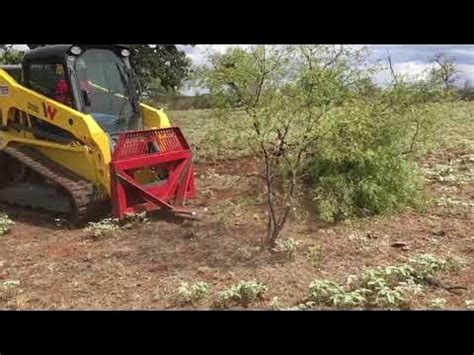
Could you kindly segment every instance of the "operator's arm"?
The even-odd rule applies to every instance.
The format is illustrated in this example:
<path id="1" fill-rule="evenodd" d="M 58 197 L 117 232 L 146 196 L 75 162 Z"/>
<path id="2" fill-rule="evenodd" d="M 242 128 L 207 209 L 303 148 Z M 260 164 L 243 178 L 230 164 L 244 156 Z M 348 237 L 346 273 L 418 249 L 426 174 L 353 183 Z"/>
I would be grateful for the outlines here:
<path id="1" fill-rule="evenodd" d="M 97 89 L 103 92 L 107 93 L 111 93 L 109 90 L 101 86 L 90 81 L 87 81 L 88 84 Z M 120 98 L 125 99 L 127 98 L 124 95 L 116 93 L 112 93 L 112 96 L 113 95 Z"/>

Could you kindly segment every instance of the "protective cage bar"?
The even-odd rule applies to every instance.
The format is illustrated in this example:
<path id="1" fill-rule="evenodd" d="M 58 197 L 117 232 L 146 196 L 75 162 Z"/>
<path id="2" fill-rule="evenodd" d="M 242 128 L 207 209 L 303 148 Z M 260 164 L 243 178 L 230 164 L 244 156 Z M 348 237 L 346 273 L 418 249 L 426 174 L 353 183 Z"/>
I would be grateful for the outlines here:
<path id="1" fill-rule="evenodd" d="M 112 211 L 115 218 L 121 219 L 130 214 L 153 210 L 158 208 L 177 213 L 191 213 L 182 208 L 186 200 L 195 196 L 194 170 L 192 164 L 192 153 L 180 129 L 176 127 L 143 131 L 125 132 L 119 134 L 114 152 L 112 157 L 111 168 Z M 154 174 L 158 171 L 163 177 L 159 180 L 141 184 L 136 177 L 136 173 L 145 170 L 150 174 Z"/>

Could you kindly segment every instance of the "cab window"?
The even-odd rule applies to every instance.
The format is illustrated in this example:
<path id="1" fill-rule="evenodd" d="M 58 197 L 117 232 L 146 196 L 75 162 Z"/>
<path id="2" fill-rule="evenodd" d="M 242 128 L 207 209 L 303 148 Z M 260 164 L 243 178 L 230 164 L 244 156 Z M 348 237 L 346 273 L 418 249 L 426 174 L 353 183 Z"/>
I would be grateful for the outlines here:
<path id="1" fill-rule="evenodd" d="M 58 63 L 34 63 L 29 66 L 28 85 L 30 88 L 50 98 L 72 107 L 72 101 L 68 83 L 66 79 L 63 65 Z"/>

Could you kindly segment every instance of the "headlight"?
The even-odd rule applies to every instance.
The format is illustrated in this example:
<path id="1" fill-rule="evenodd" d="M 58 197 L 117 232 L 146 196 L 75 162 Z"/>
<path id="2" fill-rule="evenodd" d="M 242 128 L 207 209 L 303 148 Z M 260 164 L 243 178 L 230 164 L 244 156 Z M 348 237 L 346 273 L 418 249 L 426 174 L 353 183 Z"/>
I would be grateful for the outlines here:
<path id="1" fill-rule="evenodd" d="M 130 51 L 127 49 L 122 49 L 121 54 L 123 57 L 129 57 L 130 55 Z"/>
<path id="2" fill-rule="evenodd" d="M 81 48 L 77 46 L 73 46 L 70 50 L 71 53 L 77 56 L 81 54 L 82 50 Z"/>

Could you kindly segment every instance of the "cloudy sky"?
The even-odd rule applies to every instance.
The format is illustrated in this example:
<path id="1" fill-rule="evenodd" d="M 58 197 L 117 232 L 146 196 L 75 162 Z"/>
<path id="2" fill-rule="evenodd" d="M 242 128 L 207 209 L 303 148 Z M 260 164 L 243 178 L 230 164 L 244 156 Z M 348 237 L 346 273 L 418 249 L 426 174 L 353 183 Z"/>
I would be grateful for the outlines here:
<path id="1" fill-rule="evenodd" d="M 474 45 L 367 45 L 370 51 L 370 55 L 367 59 L 367 64 L 376 64 L 378 60 L 386 63 L 387 54 L 390 54 L 395 72 L 402 74 L 413 75 L 420 75 L 425 71 L 431 67 L 430 61 L 438 53 L 444 53 L 455 58 L 459 71 L 458 85 L 463 85 L 467 79 L 474 84 Z M 180 46 L 192 60 L 196 64 L 202 64 L 206 63 L 208 54 L 213 51 L 224 52 L 231 45 L 196 45 L 195 47 L 185 46 Z M 382 84 L 391 78 L 388 69 L 378 73 L 375 77 L 375 81 Z M 190 93 L 190 89 L 185 92 Z"/>

